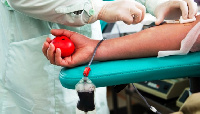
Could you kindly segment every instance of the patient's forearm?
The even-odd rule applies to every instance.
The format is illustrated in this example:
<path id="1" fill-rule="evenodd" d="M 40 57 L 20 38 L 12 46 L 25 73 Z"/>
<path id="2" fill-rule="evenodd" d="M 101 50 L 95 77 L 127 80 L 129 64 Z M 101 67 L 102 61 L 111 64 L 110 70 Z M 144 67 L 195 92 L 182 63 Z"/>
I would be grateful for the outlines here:
<path id="1" fill-rule="evenodd" d="M 158 51 L 169 50 L 179 50 L 182 39 L 184 39 L 187 34 L 190 30 L 196 23 L 200 21 L 200 16 L 198 16 L 196 21 L 192 23 L 182 24 L 166 24 L 150 28 L 137 33 L 117 38 L 106 40 L 103 42 L 97 50 L 97 53 L 95 57 L 95 60 L 104 61 L 106 60 L 121 59 L 135 58 L 144 57 L 157 56 L 158 52 Z"/>

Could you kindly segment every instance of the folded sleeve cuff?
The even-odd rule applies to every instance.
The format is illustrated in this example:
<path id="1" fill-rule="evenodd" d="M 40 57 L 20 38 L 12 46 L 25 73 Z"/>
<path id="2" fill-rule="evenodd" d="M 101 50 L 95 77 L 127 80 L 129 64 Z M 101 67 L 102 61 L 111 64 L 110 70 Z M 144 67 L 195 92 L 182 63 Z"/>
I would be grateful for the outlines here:
<path id="1" fill-rule="evenodd" d="M 94 1 L 88 1 L 83 3 L 79 3 L 72 6 L 61 6 L 55 9 L 56 13 L 67 14 L 74 13 L 76 11 L 82 11 L 80 18 L 81 19 L 74 19 L 75 23 L 80 23 L 80 25 L 82 25 L 95 22 L 97 19 L 97 17 L 101 9 L 105 3 L 106 2 L 98 1 L 100 0 L 96 0 Z M 71 14 L 72 17 L 75 14 Z"/>

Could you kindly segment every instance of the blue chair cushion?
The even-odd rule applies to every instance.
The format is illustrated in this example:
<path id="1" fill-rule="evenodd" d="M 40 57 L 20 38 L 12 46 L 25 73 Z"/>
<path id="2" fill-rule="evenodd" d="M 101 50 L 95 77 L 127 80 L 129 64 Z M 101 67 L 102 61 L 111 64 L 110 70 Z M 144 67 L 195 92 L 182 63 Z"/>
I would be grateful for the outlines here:
<path id="1" fill-rule="evenodd" d="M 176 56 L 171 56 L 160 58 L 155 57 L 143 58 L 134 59 L 120 60 L 101 62 L 94 62 L 90 65 L 91 70 L 88 77 L 96 86 L 97 87 L 102 87 L 122 84 L 133 83 L 147 81 L 155 80 L 170 79 L 185 77 L 195 77 L 200 76 L 200 52 L 196 52 L 194 53 L 189 53 L 188 55 Z M 73 68 L 63 68 L 60 72 L 60 76 L 59 74 L 60 81 L 63 87 L 71 89 L 74 89 L 76 85 L 83 76 L 83 72 L 85 68 L 88 65 L 84 65 Z"/>

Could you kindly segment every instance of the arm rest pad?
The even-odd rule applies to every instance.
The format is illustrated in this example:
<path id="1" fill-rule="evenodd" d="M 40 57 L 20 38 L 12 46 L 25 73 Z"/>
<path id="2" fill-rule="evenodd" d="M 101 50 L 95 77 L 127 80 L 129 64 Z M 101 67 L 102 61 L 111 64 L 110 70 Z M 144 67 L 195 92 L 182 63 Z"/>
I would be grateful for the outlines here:
<path id="1" fill-rule="evenodd" d="M 160 58 L 155 57 L 143 58 L 134 59 L 120 60 L 112 61 L 100 62 L 96 62 L 92 63 L 90 67 L 91 69 L 89 76 L 88 76 L 91 81 L 97 86 L 95 87 L 102 87 L 115 85 L 131 83 L 147 81 L 154 80 L 170 79 L 184 77 L 195 77 L 200 76 L 200 52 L 196 52 L 194 53 L 189 53 L 188 55 L 178 56 L 171 56 Z M 82 65 L 84 66 L 79 66 L 74 68 L 68 69 L 70 68 L 63 68 L 61 71 L 59 76 L 62 86 L 66 88 L 73 89 L 75 88 L 75 86 L 83 76 L 83 72 L 85 68 L 88 65 Z"/>

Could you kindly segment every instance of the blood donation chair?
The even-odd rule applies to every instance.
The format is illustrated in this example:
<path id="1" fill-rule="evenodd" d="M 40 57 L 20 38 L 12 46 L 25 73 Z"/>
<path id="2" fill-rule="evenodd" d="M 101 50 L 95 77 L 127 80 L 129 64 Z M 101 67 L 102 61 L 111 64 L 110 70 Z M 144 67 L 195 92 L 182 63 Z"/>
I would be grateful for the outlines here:
<path id="1" fill-rule="evenodd" d="M 200 52 L 196 52 L 194 53 L 190 53 L 187 55 L 181 55 L 171 56 L 160 58 L 155 57 L 141 58 L 134 59 L 120 60 L 101 62 L 93 62 L 90 67 L 91 69 L 89 76 L 88 76 L 90 80 L 94 83 L 96 87 L 101 87 L 117 85 L 131 83 L 141 82 L 146 81 L 157 80 L 170 79 L 187 77 L 191 78 L 192 77 L 200 77 Z M 88 65 L 83 65 L 73 68 L 64 68 L 61 70 L 59 78 L 61 83 L 63 87 L 71 89 L 74 89 L 76 85 L 83 76 L 83 72 L 85 68 Z"/>

